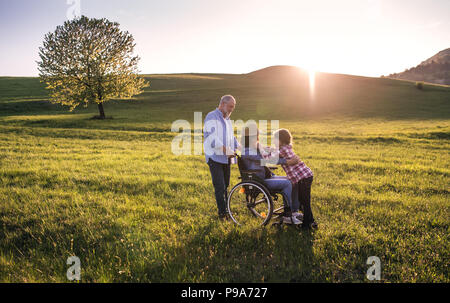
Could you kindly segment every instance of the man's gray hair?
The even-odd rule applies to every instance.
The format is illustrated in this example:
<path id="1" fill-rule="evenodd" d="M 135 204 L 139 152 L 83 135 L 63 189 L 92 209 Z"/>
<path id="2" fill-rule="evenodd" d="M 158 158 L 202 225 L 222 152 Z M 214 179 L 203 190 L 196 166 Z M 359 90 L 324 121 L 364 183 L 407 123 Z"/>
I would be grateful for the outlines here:
<path id="1" fill-rule="evenodd" d="M 226 104 L 230 102 L 231 101 L 232 101 L 236 102 L 235 98 L 231 95 L 226 95 L 222 97 L 221 98 L 219 105 L 221 105 L 225 103 Z"/>

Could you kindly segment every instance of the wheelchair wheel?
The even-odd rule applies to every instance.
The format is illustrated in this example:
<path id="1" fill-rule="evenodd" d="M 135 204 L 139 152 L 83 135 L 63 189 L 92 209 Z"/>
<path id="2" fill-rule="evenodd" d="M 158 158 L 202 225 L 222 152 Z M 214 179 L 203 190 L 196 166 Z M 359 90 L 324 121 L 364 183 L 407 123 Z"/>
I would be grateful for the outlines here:
<path id="1" fill-rule="evenodd" d="M 273 201 L 267 189 L 261 184 L 254 182 L 241 182 L 232 188 L 228 196 L 227 206 L 231 218 L 237 225 L 256 225 L 263 226 L 267 225 L 271 218 L 273 213 Z"/>

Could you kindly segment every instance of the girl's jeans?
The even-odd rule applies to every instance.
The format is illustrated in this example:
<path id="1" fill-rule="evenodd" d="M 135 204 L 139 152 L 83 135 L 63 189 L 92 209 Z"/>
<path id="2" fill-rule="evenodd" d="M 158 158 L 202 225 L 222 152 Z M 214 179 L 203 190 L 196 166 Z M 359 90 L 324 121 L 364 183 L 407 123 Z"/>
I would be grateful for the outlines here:
<path id="1" fill-rule="evenodd" d="M 300 180 L 298 183 L 294 185 L 293 190 L 293 204 L 292 211 L 294 212 L 298 211 L 301 204 L 304 216 L 303 221 L 304 224 L 309 224 L 315 221 L 311 209 L 311 187 L 313 180 L 313 176 L 305 179 Z"/>

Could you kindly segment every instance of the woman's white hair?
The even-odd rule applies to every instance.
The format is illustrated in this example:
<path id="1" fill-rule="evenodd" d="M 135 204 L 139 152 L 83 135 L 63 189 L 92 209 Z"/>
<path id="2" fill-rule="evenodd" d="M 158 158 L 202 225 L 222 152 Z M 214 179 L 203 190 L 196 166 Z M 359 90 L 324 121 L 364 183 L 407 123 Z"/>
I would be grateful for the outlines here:
<path id="1" fill-rule="evenodd" d="M 226 104 L 230 102 L 231 101 L 232 101 L 236 102 L 235 98 L 231 95 L 226 95 L 222 97 L 221 98 L 219 105 L 221 105 L 225 103 Z"/>

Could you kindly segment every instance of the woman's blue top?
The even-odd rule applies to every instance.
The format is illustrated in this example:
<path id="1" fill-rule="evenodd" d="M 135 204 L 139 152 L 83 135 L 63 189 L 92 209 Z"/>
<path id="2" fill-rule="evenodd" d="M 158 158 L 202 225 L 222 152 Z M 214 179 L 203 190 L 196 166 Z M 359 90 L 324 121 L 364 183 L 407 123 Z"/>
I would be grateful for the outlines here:
<path id="1" fill-rule="evenodd" d="M 247 170 L 255 170 L 257 176 L 263 179 L 267 179 L 265 177 L 265 167 L 266 166 L 262 165 L 261 160 L 264 160 L 259 150 L 260 149 L 256 149 L 247 147 L 242 151 L 241 158 Z M 281 165 L 286 164 L 286 159 L 282 158 L 279 158 L 276 164 Z"/>

